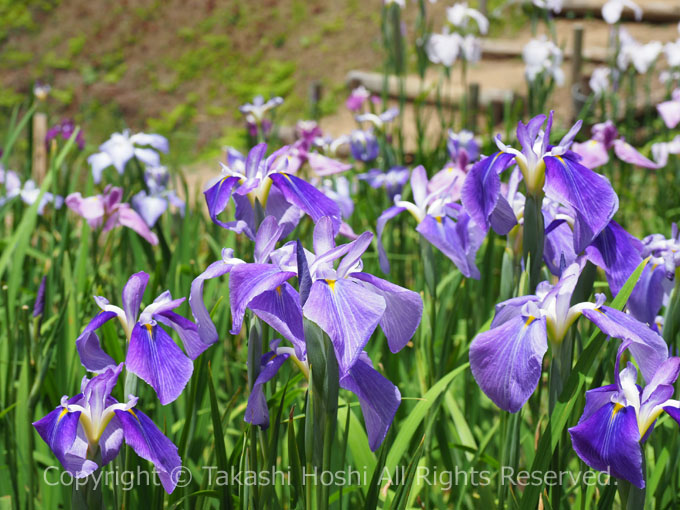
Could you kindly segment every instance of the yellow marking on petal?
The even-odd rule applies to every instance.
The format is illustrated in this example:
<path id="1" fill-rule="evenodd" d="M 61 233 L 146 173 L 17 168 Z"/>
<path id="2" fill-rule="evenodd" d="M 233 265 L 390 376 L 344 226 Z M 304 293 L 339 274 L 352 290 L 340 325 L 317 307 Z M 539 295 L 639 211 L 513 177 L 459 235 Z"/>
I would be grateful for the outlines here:
<path id="1" fill-rule="evenodd" d="M 139 420 L 139 419 L 136 414 L 133 410 L 134 409 L 128 409 L 128 412 L 133 415 L 134 418 L 138 420 Z"/>
<path id="2" fill-rule="evenodd" d="M 441 224 L 442 222 L 442 216 L 437 216 L 436 219 L 437 223 Z"/>
<path id="3" fill-rule="evenodd" d="M 60 414 L 57 421 L 58 423 L 68 412 L 68 408 L 65 407 Z"/>
<path id="4" fill-rule="evenodd" d="M 561 155 L 560 157 L 558 154 L 558 156 L 554 156 L 565 166 L 566 166 L 566 164 L 564 160 Z"/>
<path id="5" fill-rule="evenodd" d="M 590 145 L 592 146 L 596 146 L 598 145 L 598 141 L 594 140 L 590 140 Z"/>
<path id="6" fill-rule="evenodd" d="M 536 319 L 536 317 L 530 316 L 527 320 L 525 324 L 526 328 L 527 327 L 533 323 Z"/>
<path id="7" fill-rule="evenodd" d="M 281 286 L 277 286 L 275 290 L 280 297 L 282 293 Z"/>
<path id="8" fill-rule="evenodd" d="M 143 326 L 145 326 L 148 332 L 149 336 L 152 336 L 152 325 L 150 324 L 146 324 Z"/>
<path id="9" fill-rule="evenodd" d="M 622 404 L 618 403 L 616 403 L 614 408 L 612 412 L 612 420 L 616 414 L 622 409 L 625 407 Z"/>
<path id="10" fill-rule="evenodd" d="M 329 287 L 332 292 L 334 292 L 334 291 L 336 280 L 327 279 L 325 280 Z"/>
<path id="11" fill-rule="evenodd" d="M 292 179 L 290 175 L 286 173 L 281 173 L 281 175 L 282 175 L 290 181 L 292 182 Z"/>

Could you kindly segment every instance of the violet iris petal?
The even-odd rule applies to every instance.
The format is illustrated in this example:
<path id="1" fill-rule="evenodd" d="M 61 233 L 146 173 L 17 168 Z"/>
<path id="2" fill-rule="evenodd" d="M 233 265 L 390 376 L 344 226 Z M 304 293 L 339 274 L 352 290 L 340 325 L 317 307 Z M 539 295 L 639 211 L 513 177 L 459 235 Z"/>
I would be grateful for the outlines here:
<path id="1" fill-rule="evenodd" d="M 513 413 L 518 411 L 534 392 L 540 379 L 543 358 L 548 348 L 545 318 L 528 317 L 524 314 L 520 314 L 495 328 L 480 334 L 471 342 L 469 354 L 471 370 L 476 381 L 485 394 L 500 408 Z"/>
<path id="2" fill-rule="evenodd" d="M 162 328 L 156 325 L 136 323 L 130 339 L 126 361 L 128 370 L 142 379 L 154 388 L 162 405 L 172 402 L 179 397 L 191 377 L 193 370 L 193 364 Z"/>
<path id="3" fill-rule="evenodd" d="M 655 266 L 647 265 L 644 269 L 634 289 L 627 304 L 627 308 L 634 317 L 640 321 L 649 325 L 653 325 L 657 316 L 663 305 L 664 294 L 666 289 L 664 287 L 668 281 L 666 277 L 664 266 Z"/>
<path id="4" fill-rule="evenodd" d="M 341 387 L 352 392 L 358 397 L 364 418 L 370 447 L 373 452 L 378 448 L 386 436 L 401 401 L 401 396 L 397 387 L 373 368 L 372 363 L 364 351 L 357 361 L 341 378 L 340 383 Z"/>
<path id="5" fill-rule="evenodd" d="M 139 272 L 130 276 L 123 289 L 122 294 L 122 302 L 127 322 L 131 324 L 137 319 L 145 290 L 150 276 L 144 272 Z"/>
<path id="6" fill-rule="evenodd" d="M 210 217 L 213 222 L 225 228 L 229 228 L 230 223 L 226 223 L 216 217 L 226 209 L 232 194 L 233 187 L 241 180 L 236 176 L 221 178 L 216 184 L 215 184 L 203 192 L 206 200 Z"/>
<path id="7" fill-rule="evenodd" d="M 604 143 L 597 140 L 592 139 L 582 143 L 574 143 L 571 150 L 580 156 L 581 156 L 580 164 L 590 169 L 594 169 L 603 165 L 609 161 L 609 156 L 607 148 Z"/>
<path id="8" fill-rule="evenodd" d="M 635 409 L 631 406 L 621 408 L 610 401 L 586 419 L 579 421 L 578 425 L 569 429 L 573 447 L 579 457 L 591 467 L 601 471 L 608 471 L 615 477 L 627 480 L 639 488 L 644 488 L 644 477 L 642 471 L 642 455 L 639 443 L 640 435 L 636 418 Z"/>
<path id="9" fill-rule="evenodd" d="M 499 174 L 504 171 L 514 158 L 512 154 L 498 152 L 481 160 L 472 167 L 466 177 L 461 194 L 462 204 L 479 226 L 488 231 L 490 224 L 489 218 L 496 207 L 500 193 L 500 181 Z"/>
<path id="10" fill-rule="evenodd" d="M 97 373 L 102 372 L 111 367 L 115 367 L 116 363 L 101 347 L 100 340 L 96 332 L 104 323 L 117 316 L 116 312 L 108 311 L 102 311 L 93 318 L 81 334 L 76 341 L 76 345 L 82 365 L 89 371 Z"/>
<path id="11" fill-rule="evenodd" d="M 167 493 L 172 493 L 177 483 L 179 473 L 178 469 L 181 465 L 181 460 L 178 454 L 178 449 L 161 431 L 146 414 L 136 409 L 127 411 L 116 410 L 115 414 L 123 430 L 126 444 L 132 447 L 137 455 L 153 463 L 163 486 Z"/>
<path id="12" fill-rule="evenodd" d="M 316 280 L 313 284 L 308 298 L 303 309 L 305 316 L 317 324 L 329 335 L 334 347 L 341 372 L 347 371 L 356 361 L 385 312 L 386 304 L 383 297 L 367 289 L 363 285 L 350 280 L 341 279 L 337 280 Z"/>
<path id="13" fill-rule="evenodd" d="M 395 217 L 402 212 L 406 210 L 404 207 L 392 206 L 384 211 L 378 219 L 376 226 L 377 241 L 380 267 L 384 274 L 389 274 L 390 266 L 382 241 L 382 236 L 386 222 Z"/>
<path id="14" fill-rule="evenodd" d="M 660 165 L 652 161 L 644 156 L 628 143 L 621 139 L 619 139 L 614 141 L 614 152 L 619 159 L 627 163 L 645 168 L 654 169 L 660 168 Z"/>
<path id="15" fill-rule="evenodd" d="M 273 352 L 269 352 L 262 356 L 261 367 L 260 372 L 254 384 L 250 394 L 244 416 L 244 420 L 248 423 L 259 426 L 265 429 L 269 426 L 269 416 L 267 402 L 263 389 L 263 385 L 272 379 L 278 372 L 285 361 L 289 358 L 290 354 L 286 353 L 277 355 Z"/>
<path id="16" fill-rule="evenodd" d="M 413 336 L 419 325 L 422 316 L 423 306 L 422 299 L 419 294 L 364 272 L 350 273 L 350 277 L 364 282 L 366 287 L 381 296 L 385 301 L 385 311 L 380 321 L 380 325 L 384 332 L 391 352 L 395 353 L 401 350 Z"/>
<path id="17" fill-rule="evenodd" d="M 544 158 L 546 169 L 545 192 L 548 197 L 571 207 L 576 213 L 574 228 L 574 253 L 581 253 L 608 224 L 618 209 L 618 198 L 611 185 L 603 176 L 597 174 L 580 164 L 567 154 L 563 156 Z"/>

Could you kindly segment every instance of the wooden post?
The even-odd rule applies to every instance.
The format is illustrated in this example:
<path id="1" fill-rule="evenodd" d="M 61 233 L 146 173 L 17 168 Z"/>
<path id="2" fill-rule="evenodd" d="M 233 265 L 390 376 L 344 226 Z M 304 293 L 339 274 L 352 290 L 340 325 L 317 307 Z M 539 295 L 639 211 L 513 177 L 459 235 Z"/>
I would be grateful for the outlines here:
<path id="1" fill-rule="evenodd" d="M 310 101 L 312 118 L 317 121 L 320 115 L 319 107 L 319 103 L 322 97 L 322 85 L 320 81 L 316 80 L 311 83 L 310 88 Z"/>
<path id="2" fill-rule="evenodd" d="M 479 0 L 479 9 L 478 9 L 484 16 L 488 17 L 487 6 L 487 0 Z"/>
<path id="3" fill-rule="evenodd" d="M 47 148 L 46 144 L 47 126 L 47 115 L 44 113 L 35 113 L 32 120 L 33 122 L 32 128 L 33 134 L 32 175 L 33 179 L 39 187 L 47 172 Z"/>
<path id="4" fill-rule="evenodd" d="M 479 107 L 480 85 L 477 83 L 469 83 L 468 95 L 469 103 L 467 115 L 468 115 L 467 122 L 467 128 L 474 133 L 476 133 L 477 125 L 477 119 L 479 111 Z"/>
<path id="5" fill-rule="evenodd" d="M 572 112 L 572 120 L 575 121 L 584 105 L 582 99 L 583 95 L 581 89 L 583 57 L 582 59 L 583 47 L 584 28 L 582 24 L 576 24 L 573 29 L 573 49 L 571 75 Z"/>

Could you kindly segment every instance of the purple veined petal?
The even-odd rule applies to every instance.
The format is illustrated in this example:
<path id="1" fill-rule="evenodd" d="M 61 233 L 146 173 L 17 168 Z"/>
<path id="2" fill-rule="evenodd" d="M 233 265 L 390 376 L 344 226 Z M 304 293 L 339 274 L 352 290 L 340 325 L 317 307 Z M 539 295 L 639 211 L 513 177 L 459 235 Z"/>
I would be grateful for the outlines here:
<path id="1" fill-rule="evenodd" d="M 169 144 L 167 138 L 161 135 L 157 134 L 149 134 L 141 132 L 135 134 L 130 137 L 130 142 L 137 145 L 144 146 L 150 146 L 159 151 L 165 153 L 169 153 Z"/>
<path id="2" fill-rule="evenodd" d="M 269 416 L 267 402 L 263 389 L 263 385 L 269 381 L 276 375 L 283 364 L 291 354 L 286 353 L 278 355 L 270 352 L 262 357 L 268 357 L 268 360 L 263 359 L 260 372 L 254 384 L 250 395 L 248 401 L 244 416 L 244 420 L 248 423 L 260 426 L 263 430 L 269 427 Z"/>
<path id="3" fill-rule="evenodd" d="M 372 362 L 364 352 L 353 366 L 340 378 L 340 386 L 356 395 L 359 400 L 366 427 L 370 450 L 374 451 L 381 445 L 388 432 L 401 401 L 401 394 L 396 386 L 373 368 Z"/>
<path id="4" fill-rule="evenodd" d="M 313 234 L 313 248 L 316 255 L 319 256 L 328 252 L 335 248 L 335 241 L 334 239 L 335 235 L 332 220 L 327 216 L 322 218 L 316 223 Z"/>
<path id="5" fill-rule="evenodd" d="M 427 174 L 423 166 L 420 165 L 413 169 L 410 179 L 411 189 L 413 197 L 413 201 L 419 209 L 425 209 L 426 204 L 425 202 L 427 195 L 427 189 L 428 181 Z"/>
<path id="6" fill-rule="evenodd" d="M 90 372 L 100 373 L 111 367 L 115 367 L 116 364 L 112 357 L 102 350 L 96 330 L 109 320 L 118 316 L 114 311 L 102 311 L 94 317 L 81 334 L 76 341 L 76 345 L 82 365 Z"/>
<path id="7" fill-rule="evenodd" d="M 576 213 L 574 228 L 574 252 L 580 254 L 608 224 L 618 209 L 618 198 L 611 185 L 604 177 L 592 171 L 575 161 L 566 154 L 562 156 L 549 156 L 544 158 L 546 166 L 546 179 L 544 189 L 548 197 L 571 207 Z"/>
<path id="8" fill-rule="evenodd" d="M 531 302 L 538 303 L 540 299 L 534 295 L 526 295 L 512 298 L 500 303 L 495 306 L 495 314 L 490 326 L 491 329 L 496 328 L 510 320 L 522 315 L 522 310 L 527 303 Z"/>
<path id="9" fill-rule="evenodd" d="M 435 217 L 428 215 L 415 229 L 426 239 L 441 251 L 453 262 L 463 275 L 469 278 L 480 279 L 480 274 L 475 262 L 477 251 L 484 237 L 483 231 L 470 222 L 470 217 L 466 214 L 461 214 L 457 223 L 447 216 Z"/>
<path id="10" fill-rule="evenodd" d="M 385 312 L 386 305 L 385 300 L 382 296 L 367 289 L 359 283 L 348 280 L 317 280 L 313 284 L 308 298 L 303 308 L 304 316 L 314 322 L 328 334 L 333 344 L 341 372 L 348 370 L 357 360 Z"/>
<path id="11" fill-rule="evenodd" d="M 159 322 L 172 328 L 178 335 L 182 343 L 187 354 L 191 360 L 195 360 L 198 356 L 215 342 L 207 342 L 200 336 L 197 324 L 172 311 L 164 311 L 154 315 Z"/>
<path id="12" fill-rule="evenodd" d="M 680 425 L 680 402 L 675 401 L 671 403 L 675 405 L 668 405 L 663 407 L 663 410 L 667 413 Z"/>
<path id="13" fill-rule="evenodd" d="M 461 195 L 462 204 L 477 224 L 487 231 L 490 225 L 489 217 L 495 208 L 500 194 L 500 181 L 499 174 L 504 171 L 514 158 L 513 154 L 498 152 L 477 162 L 468 173 L 462 188 Z"/>
<path id="14" fill-rule="evenodd" d="M 211 220 L 225 229 L 229 225 L 216 217 L 225 210 L 231 197 L 233 188 L 241 179 L 236 176 L 223 178 L 213 185 L 204 191 L 205 198 Z"/>
<path id="15" fill-rule="evenodd" d="M 99 443 L 102 459 L 101 467 L 105 466 L 110 462 L 117 457 L 124 439 L 124 432 L 120 422 L 116 416 L 113 416 L 111 420 L 104 430 L 100 438 Z"/>
<path id="16" fill-rule="evenodd" d="M 359 236 L 355 233 L 350 225 L 343 221 L 340 226 L 338 234 L 352 241 L 358 239 Z"/>
<path id="17" fill-rule="evenodd" d="M 544 242 L 544 260 L 551 273 L 559 277 L 562 272 L 562 260 L 568 267 L 576 260 L 577 256 L 574 251 L 574 243 L 572 230 L 564 220 L 555 220 L 551 223 L 546 222 L 546 228 Z"/>
<path id="18" fill-rule="evenodd" d="M 540 114 L 530 119 L 526 126 L 520 121 L 517 128 L 516 133 L 519 142 L 523 150 L 522 152 L 527 151 L 533 151 L 534 142 L 547 118 L 546 114 Z"/>
<path id="19" fill-rule="evenodd" d="M 255 263 L 266 263 L 278 240 L 283 229 L 279 225 L 276 219 L 272 216 L 267 216 L 262 222 L 256 234 L 254 250 L 254 259 Z"/>
<path id="20" fill-rule="evenodd" d="M 598 411 L 604 406 L 612 402 L 612 397 L 618 393 L 619 389 L 616 384 L 611 384 L 586 391 L 585 395 L 586 401 L 583 413 L 579 420 L 581 422 L 586 420 Z"/>
<path id="21" fill-rule="evenodd" d="M 108 153 L 104 152 L 100 152 L 91 155 L 87 158 L 87 162 L 91 167 L 93 178 L 95 184 L 99 184 L 101 181 L 103 170 L 108 167 L 113 165 L 113 161 L 111 157 Z"/>
<path id="22" fill-rule="evenodd" d="M 652 325 L 663 305 L 665 290 L 664 285 L 667 281 L 665 274 L 664 266 L 653 266 L 648 264 L 644 269 L 637 283 L 632 292 L 626 307 L 633 317 L 644 323 Z"/>
<path id="23" fill-rule="evenodd" d="M 218 334 L 215 326 L 205 305 L 203 295 L 204 281 L 222 276 L 230 272 L 234 264 L 225 263 L 225 250 L 223 250 L 223 259 L 213 263 L 200 275 L 192 282 L 191 287 L 189 302 L 194 318 L 195 318 L 199 336 L 202 342 L 207 345 L 211 345 L 218 340 Z M 226 253 L 230 259 L 233 254 L 232 250 Z M 191 358 L 191 353 L 187 350 Z"/>
<path id="24" fill-rule="evenodd" d="M 380 325 L 384 332 L 391 352 L 395 353 L 401 350 L 413 336 L 419 325 L 422 316 L 423 304 L 421 296 L 416 292 L 409 290 L 367 273 L 358 272 L 348 275 L 352 278 L 358 279 L 375 292 L 381 295 L 385 301 L 385 311 L 380 321 Z"/>
<path id="25" fill-rule="evenodd" d="M 640 443 L 640 437 L 635 410 L 632 406 L 624 407 L 609 401 L 598 410 L 593 412 L 587 419 L 582 418 L 576 426 L 569 429 L 573 447 L 579 457 L 592 468 L 601 471 L 609 471 L 612 476 L 629 481 L 638 488 L 644 488 L 644 478 L 642 470 L 642 455 Z"/>
<path id="26" fill-rule="evenodd" d="M 125 364 L 121 363 L 116 366 L 108 368 L 107 370 L 89 380 L 85 376 L 81 383 L 81 389 L 84 401 L 89 408 L 91 417 L 100 417 L 107 406 L 107 402 L 115 386 Z"/>
<path id="27" fill-rule="evenodd" d="M 65 200 L 66 206 L 77 214 L 85 219 L 90 227 L 95 228 L 99 227 L 105 214 L 104 200 L 103 200 L 101 195 L 97 195 L 90 197 L 83 198 L 79 191 L 68 195 Z"/>
<path id="28" fill-rule="evenodd" d="M 265 210 L 266 216 L 274 216 L 277 220 L 282 230 L 279 239 L 283 239 L 289 235 L 296 227 L 305 213 L 297 206 L 287 201 L 285 197 L 278 188 L 272 187 L 269 193 Z"/>
<path id="29" fill-rule="evenodd" d="M 147 195 L 146 191 L 143 190 L 132 196 L 131 203 L 133 207 L 141 216 L 149 227 L 152 228 L 161 216 L 168 208 L 168 201 L 165 197 Z"/>
<path id="30" fill-rule="evenodd" d="M 570 148 L 576 136 L 580 130 L 582 126 L 583 122 L 582 120 L 578 120 L 570 129 L 564 136 L 559 143 L 558 146 L 566 149 Z"/>
<path id="31" fill-rule="evenodd" d="M 316 174 L 320 176 L 325 176 L 332 175 L 350 170 L 353 166 L 350 164 L 344 163 L 315 152 L 309 152 L 307 155 L 309 165 Z"/>
<path id="32" fill-rule="evenodd" d="M 127 411 L 116 410 L 115 414 L 123 430 L 125 441 L 135 452 L 139 456 L 153 463 L 157 471 L 162 484 L 167 493 L 172 493 L 177 483 L 180 472 L 181 460 L 178 454 L 178 449 L 161 431 L 150 418 L 138 409 L 134 408 Z"/>
<path id="33" fill-rule="evenodd" d="M 126 359 L 126 365 L 127 369 L 148 383 L 156 392 L 161 404 L 165 405 L 177 399 L 185 388 L 193 372 L 193 364 L 162 328 L 158 325 L 144 324 L 137 323 L 132 332 Z"/>
<path id="34" fill-rule="evenodd" d="M 544 131 L 544 135 L 542 141 L 541 153 L 545 155 L 548 151 L 548 147 L 550 143 L 550 137 L 553 121 L 554 111 L 551 110 L 547 118 L 546 127 Z"/>
<path id="35" fill-rule="evenodd" d="M 70 452 L 76 440 L 79 425 L 80 411 L 69 412 L 65 407 L 59 406 L 41 419 L 33 423 L 36 430 L 55 455 L 65 469 L 76 478 L 84 478 L 96 470 L 98 466 L 95 462 Z M 71 399 L 68 403 L 80 397 L 80 396 Z"/>
<path id="36" fill-rule="evenodd" d="M 122 302 L 128 324 L 134 324 L 137 319 L 145 290 L 149 280 L 149 275 L 142 271 L 130 276 L 123 289 L 122 294 Z"/>
<path id="37" fill-rule="evenodd" d="M 152 232 L 138 213 L 125 204 L 121 204 L 117 210 L 118 218 L 118 223 L 123 226 L 130 228 L 154 246 L 158 244 L 158 238 L 155 233 Z M 122 207 L 122 205 L 126 205 L 128 207 Z"/>
<path id="38" fill-rule="evenodd" d="M 642 261 L 640 253 L 642 249 L 642 243 L 630 234 L 613 219 L 585 250 L 586 255 L 591 262 L 604 270 L 613 295 L 618 294 L 628 278 L 635 270 Z"/>
<path id="39" fill-rule="evenodd" d="M 337 274 L 338 278 L 344 278 L 348 272 L 356 269 L 360 263 L 361 256 L 363 255 L 368 248 L 373 238 L 373 234 L 367 231 L 362 233 L 356 240 L 349 243 L 350 248 L 347 253 L 340 262 L 337 269 Z"/>
<path id="40" fill-rule="evenodd" d="M 670 357 L 661 364 L 649 383 L 644 388 L 641 395 L 641 403 L 644 404 L 656 390 L 660 386 L 671 386 L 677 379 L 680 374 L 680 357 Z"/>
<path id="41" fill-rule="evenodd" d="M 306 346 L 304 336 L 302 310 L 300 306 L 300 295 L 289 283 L 285 282 L 273 290 L 266 291 L 251 300 L 248 306 L 258 317 L 268 324 L 294 345 L 297 358 L 303 360 L 306 356 Z"/>
<path id="42" fill-rule="evenodd" d="M 253 299 L 264 292 L 276 289 L 280 285 L 297 274 L 293 272 L 282 271 L 272 264 L 240 264 L 232 268 L 229 285 L 230 289 L 230 302 L 232 313 L 232 334 L 238 334 L 241 329 L 246 309 Z"/>
<path id="43" fill-rule="evenodd" d="M 500 195 L 499 194 L 498 201 L 489 218 L 490 225 L 494 231 L 500 235 L 507 235 L 518 223 L 515 213 L 512 207 L 504 196 Z"/>
<path id="44" fill-rule="evenodd" d="M 302 179 L 293 175 L 286 173 L 272 173 L 269 177 L 287 200 L 305 212 L 316 222 L 325 216 L 329 216 L 333 220 L 334 230 L 336 233 L 339 228 L 341 220 L 341 214 L 338 205 L 316 188 Z"/>
<path id="45" fill-rule="evenodd" d="M 266 143 L 260 143 L 252 148 L 249 152 L 246 158 L 245 165 L 245 175 L 249 180 L 257 175 L 260 164 L 266 153 L 267 145 Z"/>
<path id="46" fill-rule="evenodd" d="M 545 318 L 526 317 L 521 314 L 505 322 L 498 327 L 479 334 L 471 343 L 469 352 L 470 366 L 475 379 L 482 390 L 499 408 L 512 413 L 517 412 L 527 401 L 535 390 L 540 380 L 543 358 L 548 348 Z"/>
<path id="47" fill-rule="evenodd" d="M 590 169 L 594 169 L 603 165 L 609 161 L 609 155 L 606 147 L 602 142 L 592 139 L 582 143 L 574 143 L 571 150 L 580 156 L 581 156 L 580 164 Z"/>
<path id="48" fill-rule="evenodd" d="M 622 139 L 614 140 L 614 151 L 617 157 L 622 161 L 637 166 L 650 169 L 657 169 L 661 166 L 647 158 L 640 153 L 631 145 Z"/>
<path id="49" fill-rule="evenodd" d="M 583 309 L 583 315 L 596 325 L 600 330 L 608 336 L 631 342 L 628 347 L 638 364 L 646 382 L 650 381 L 659 367 L 668 357 L 668 346 L 661 336 L 646 325 L 640 322 L 628 314 L 606 306 L 602 306 L 595 309 Z"/>
<path id="50" fill-rule="evenodd" d="M 154 149 L 146 148 L 134 148 L 134 155 L 138 160 L 146 165 L 152 167 L 156 167 L 161 165 L 159 154 Z"/>
<path id="51" fill-rule="evenodd" d="M 666 126 L 670 129 L 674 129 L 680 122 L 680 101 L 674 100 L 660 102 L 656 107 L 658 112 L 662 118 Z"/>
<path id="52" fill-rule="evenodd" d="M 390 265 L 382 241 L 382 236 L 386 222 L 395 217 L 402 212 L 406 210 L 404 207 L 392 206 L 383 212 L 377 221 L 376 228 L 378 252 L 379 256 L 379 263 L 382 273 L 389 274 L 390 270 Z"/>

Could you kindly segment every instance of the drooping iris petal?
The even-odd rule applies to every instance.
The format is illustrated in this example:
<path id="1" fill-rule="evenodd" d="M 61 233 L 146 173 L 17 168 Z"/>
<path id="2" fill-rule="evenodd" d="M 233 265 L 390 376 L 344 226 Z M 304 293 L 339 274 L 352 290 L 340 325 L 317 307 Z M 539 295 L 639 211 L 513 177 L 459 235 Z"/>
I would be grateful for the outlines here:
<path id="1" fill-rule="evenodd" d="M 592 139 L 582 143 L 573 143 L 571 150 L 581 157 L 580 163 L 584 166 L 590 169 L 594 169 L 603 165 L 609 161 L 609 155 L 605 144 L 597 140 Z"/>
<path id="2" fill-rule="evenodd" d="M 199 334 L 198 328 L 196 324 L 188 319 L 172 311 L 167 310 L 154 315 L 155 319 L 159 322 L 172 328 L 178 335 L 188 356 L 194 360 L 203 352 L 213 344 L 205 341 Z"/>
<path id="3" fill-rule="evenodd" d="M 228 224 L 217 218 L 218 215 L 225 210 L 229 202 L 232 192 L 234 186 L 239 182 L 240 178 L 236 176 L 222 178 L 212 186 L 204 191 L 204 194 L 208 208 L 209 216 L 213 222 L 225 228 L 229 228 Z"/>
<path id="4" fill-rule="evenodd" d="M 143 271 L 131 275 L 124 287 L 122 293 L 122 302 L 128 324 L 133 324 L 138 316 L 144 293 L 149 279 L 149 275 Z"/>
<path id="5" fill-rule="evenodd" d="M 322 328 L 329 336 L 333 344 L 341 371 L 347 371 L 358 358 L 371 335 L 377 326 L 385 311 L 386 306 L 385 299 L 378 294 L 367 289 L 359 283 L 346 280 L 317 280 L 313 284 L 308 298 L 303 309 L 304 315 Z"/>
<path id="6" fill-rule="evenodd" d="M 622 139 L 614 140 L 614 152 L 619 159 L 627 163 L 645 168 L 654 169 L 658 169 L 660 165 L 652 161 L 640 153 L 631 145 Z"/>
<path id="7" fill-rule="evenodd" d="M 422 299 L 419 294 L 364 272 L 350 273 L 350 278 L 355 278 L 363 282 L 373 290 L 385 299 L 385 311 L 380 320 L 380 325 L 384 332 L 391 352 L 395 353 L 401 350 L 413 336 L 421 320 L 423 305 Z"/>
<path id="8" fill-rule="evenodd" d="M 260 426 L 265 430 L 269 425 L 269 416 L 267 402 L 262 386 L 276 375 L 283 364 L 291 354 L 285 353 L 278 355 L 271 352 L 264 355 L 262 360 L 260 372 L 254 384 L 250 394 L 245 412 L 244 419 L 247 423 Z"/>
<path id="9" fill-rule="evenodd" d="M 666 290 L 663 286 L 672 284 L 666 277 L 664 266 L 653 266 L 648 264 L 644 269 L 631 295 L 627 304 L 627 308 L 634 317 L 640 321 L 649 325 L 653 325 L 658 314 L 663 304 L 664 294 Z"/>
<path id="10" fill-rule="evenodd" d="M 240 264 L 232 268 L 229 285 L 230 289 L 230 302 L 232 313 L 232 334 L 238 334 L 241 328 L 246 309 L 251 301 L 256 297 L 266 291 L 274 290 L 297 273 L 278 270 L 276 266 L 269 264 L 256 264 Z"/>
<path id="11" fill-rule="evenodd" d="M 628 314 L 606 306 L 602 306 L 598 308 L 583 310 L 583 315 L 596 325 L 606 335 L 631 342 L 629 349 L 637 361 L 645 381 L 650 381 L 659 367 L 668 357 L 668 346 L 660 335 Z"/>
<path id="12" fill-rule="evenodd" d="M 285 282 L 273 290 L 265 291 L 250 301 L 248 307 L 261 319 L 277 331 L 294 345 L 298 359 L 304 359 L 306 350 L 304 336 L 302 310 L 300 304 L 300 295 L 289 283 Z"/>
<path id="13" fill-rule="evenodd" d="M 546 179 L 544 189 L 548 197 L 571 207 L 576 213 L 574 228 L 574 252 L 580 254 L 608 224 L 618 208 L 618 198 L 611 185 L 605 178 L 580 164 L 566 154 L 562 156 L 544 158 L 546 166 Z"/>
<path id="14" fill-rule="evenodd" d="M 102 311 L 93 318 L 81 334 L 76 341 L 76 345 L 82 365 L 89 371 L 97 373 L 105 371 L 108 368 L 117 366 L 115 362 L 101 347 L 100 340 L 95 331 L 106 322 L 118 315 L 112 311 Z"/>
<path id="15" fill-rule="evenodd" d="M 351 164 L 344 163 L 315 152 L 309 152 L 307 155 L 309 165 L 316 174 L 320 176 L 328 176 L 346 171 L 352 168 Z"/>
<path id="16" fill-rule="evenodd" d="M 191 377 L 193 370 L 193 364 L 162 328 L 156 325 L 144 324 L 137 323 L 133 329 L 127 353 L 126 362 L 127 369 L 145 381 L 155 390 L 162 405 L 166 405 L 179 397 Z"/>
<path id="17" fill-rule="evenodd" d="M 120 204 L 113 216 L 117 216 L 117 222 L 121 225 L 130 228 L 154 246 L 158 244 L 158 236 L 150 230 L 146 223 L 137 212 L 126 204 Z M 108 230 L 105 225 L 103 231 Z"/>
<path id="18" fill-rule="evenodd" d="M 507 235 L 518 223 L 514 210 L 507 200 L 503 195 L 499 195 L 496 205 L 489 217 L 489 222 L 493 230 L 500 235 Z"/>
<path id="19" fill-rule="evenodd" d="M 435 217 L 427 215 L 416 229 L 422 236 L 446 255 L 466 277 L 480 279 L 480 274 L 475 262 L 475 256 L 483 238 L 483 233 L 479 228 L 481 236 L 469 231 L 468 228 L 475 229 L 477 225 L 471 225 L 469 221 L 470 217 L 465 214 L 461 214 L 457 223 L 447 216 Z"/>
<path id="20" fill-rule="evenodd" d="M 377 241 L 380 267 L 384 274 L 388 274 L 390 270 L 390 265 L 382 241 L 382 236 L 386 222 L 406 210 L 404 207 L 392 206 L 383 212 L 377 221 L 376 228 Z"/>
<path id="21" fill-rule="evenodd" d="M 88 460 L 83 456 L 74 455 L 70 451 L 76 439 L 80 415 L 80 411 L 69 412 L 66 408 L 60 406 L 33 424 L 40 436 L 44 440 L 67 471 L 77 478 L 84 478 L 96 470 L 98 466 L 95 462 Z M 69 402 L 77 400 L 82 396 L 73 397 Z"/>
<path id="22" fill-rule="evenodd" d="M 609 401 L 586 419 L 582 418 L 576 426 L 569 429 L 573 447 L 580 458 L 591 467 L 597 470 L 610 472 L 614 477 L 627 480 L 639 488 L 644 488 L 644 478 L 642 470 L 642 454 L 639 442 L 640 437 L 635 410 L 632 406 L 623 407 Z"/>
<path id="23" fill-rule="evenodd" d="M 534 392 L 540 379 L 543 358 L 548 348 L 545 319 L 526 318 L 521 314 L 505 322 L 498 327 L 479 334 L 471 343 L 469 352 L 470 366 L 474 377 L 481 389 L 499 408 L 513 413 L 518 411 Z"/>
<path id="24" fill-rule="evenodd" d="M 477 225 L 488 231 L 490 224 L 489 218 L 496 206 L 500 195 L 500 180 L 499 175 L 513 159 L 514 155 L 508 153 L 498 152 L 483 159 L 474 165 L 468 173 L 462 188 L 461 197 L 462 203 Z"/>
<path id="25" fill-rule="evenodd" d="M 289 202 L 297 206 L 310 216 L 314 222 L 325 216 L 329 216 L 333 221 L 334 231 L 339 230 L 341 219 L 341 214 L 338 205 L 316 188 L 302 179 L 290 174 L 284 173 L 273 173 L 268 176 Z"/>
<path id="26" fill-rule="evenodd" d="M 101 467 L 105 466 L 115 458 L 117 457 L 124 439 L 124 432 L 120 422 L 116 416 L 112 416 L 111 420 L 102 433 L 99 442 L 100 451 L 102 456 L 102 460 Z M 115 400 L 110 397 L 107 405 L 115 404 Z"/>
<path id="27" fill-rule="evenodd" d="M 135 408 L 128 411 L 116 410 L 115 413 L 122 427 L 126 444 L 132 447 L 136 454 L 154 464 L 162 484 L 167 493 L 172 493 L 177 483 L 180 473 L 178 469 L 181 465 L 181 460 L 178 454 L 178 449 L 144 413 Z"/>
<path id="28" fill-rule="evenodd" d="M 546 223 L 547 227 L 545 231 L 544 246 L 544 260 L 551 273 L 560 277 L 563 268 L 562 263 L 567 266 L 572 264 L 576 259 L 573 246 L 574 246 L 573 235 L 571 229 L 566 221 L 559 220 L 555 220 L 550 223 Z"/>
<path id="29" fill-rule="evenodd" d="M 586 249 L 586 255 L 590 261 L 605 271 L 612 293 L 616 296 L 628 278 L 635 270 L 642 261 L 640 253 L 642 249 L 642 244 L 618 224 L 613 219 Z"/>
<path id="30" fill-rule="evenodd" d="M 379 447 L 387 434 L 401 401 L 401 396 L 398 388 L 373 368 L 371 361 L 366 354 L 362 353 L 358 360 L 339 381 L 341 387 L 352 392 L 358 397 L 364 418 L 370 447 L 373 452 Z"/>

